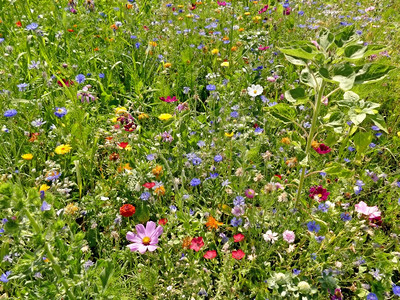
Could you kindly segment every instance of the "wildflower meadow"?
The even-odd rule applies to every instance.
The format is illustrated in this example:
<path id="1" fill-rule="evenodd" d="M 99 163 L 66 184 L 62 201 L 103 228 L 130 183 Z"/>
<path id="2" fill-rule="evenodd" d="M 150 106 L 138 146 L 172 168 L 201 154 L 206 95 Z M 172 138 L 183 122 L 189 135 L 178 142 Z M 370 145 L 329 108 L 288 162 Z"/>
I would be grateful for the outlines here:
<path id="1" fill-rule="evenodd" d="M 229 299 L 331 299 L 400 299 L 400 0 L 232 0 L 228 1 L 130 0 L 0 0 L 0 299 Z"/>

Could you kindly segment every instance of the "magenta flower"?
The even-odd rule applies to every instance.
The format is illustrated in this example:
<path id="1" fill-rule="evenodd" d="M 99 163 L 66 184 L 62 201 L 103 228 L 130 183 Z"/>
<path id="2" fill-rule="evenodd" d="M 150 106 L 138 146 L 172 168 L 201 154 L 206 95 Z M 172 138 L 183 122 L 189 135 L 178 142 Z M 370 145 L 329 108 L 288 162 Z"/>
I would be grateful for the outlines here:
<path id="1" fill-rule="evenodd" d="M 252 189 L 247 189 L 245 192 L 245 196 L 250 199 L 254 198 L 255 194 L 255 191 Z"/>
<path id="2" fill-rule="evenodd" d="M 330 193 L 320 185 L 321 186 L 312 186 L 309 191 L 309 197 L 318 201 L 319 202 L 326 201 L 328 196 Z"/>
<path id="3" fill-rule="evenodd" d="M 330 147 L 326 145 L 321 143 L 317 148 L 314 148 L 315 151 L 320 154 L 326 154 L 330 152 L 331 152 L 331 148 Z"/>
<path id="4" fill-rule="evenodd" d="M 163 227 L 161 226 L 156 227 L 156 223 L 150 221 L 146 223 L 146 228 L 141 224 L 136 225 L 137 234 L 131 233 L 133 232 L 128 232 L 126 236 L 127 240 L 134 243 L 126 246 L 132 251 L 137 251 L 142 254 L 146 252 L 147 250 L 151 252 L 155 251 L 159 247 L 157 246 L 159 237 L 163 232 Z"/>
<path id="5" fill-rule="evenodd" d="M 169 103 L 178 101 L 179 100 L 175 97 L 177 96 L 170 97 L 172 96 L 167 96 L 167 98 L 163 97 L 159 97 L 159 99 L 163 101 L 164 102 L 165 102 Z"/>

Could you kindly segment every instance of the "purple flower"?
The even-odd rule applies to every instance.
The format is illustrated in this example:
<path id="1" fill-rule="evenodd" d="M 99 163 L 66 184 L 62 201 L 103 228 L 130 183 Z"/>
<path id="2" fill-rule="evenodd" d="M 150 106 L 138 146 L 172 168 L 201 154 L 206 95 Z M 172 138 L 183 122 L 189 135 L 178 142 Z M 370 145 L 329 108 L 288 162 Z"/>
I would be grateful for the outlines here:
<path id="1" fill-rule="evenodd" d="M 4 114 L 5 117 L 14 117 L 17 113 L 18 112 L 14 109 L 12 109 L 5 111 Z"/>
<path id="2" fill-rule="evenodd" d="M 218 155 L 215 156 L 214 159 L 215 162 L 220 162 L 224 159 L 223 158 L 222 156 L 218 154 Z"/>
<path id="3" fill-rule="evenodd" d="M 238 196 L 233 200 L 233 204 L 236 206 L 241 206 L 245 205 L 245 200 L 243 196 Z"/>
<path id="4" fill-rule="evenodd" d="M 233 211 L 231 211 L 234 216 L 239 217 L 244 214 L 244 210 L 243 207 L 239 206 L 235 206 L 232 210 Z"/>
<path id="5" fill-rule="evenodd" d="M 216 86 L 212 84 L 210 84 L 206 86 L 206 88 L 208 91 L 212 91 L 216 90 Z"/>
<path id="6" fill-rule="evenodd" d="M 66 108 L 64 107 L 56 107 L 55 110 L 54 114 L 58 117 L 60 118 L 64 117 L 67 113 L 68 112 Z"/>
<path id="7" fill-rule="evenodd" d="M 25 91 L 29 84 L 25 83 L 21 83 L 23 84 L 18 84 L 17 86 L 20 92 L 21 90 L 21 92 Z"/>
<path id="8" fill-rule="evenodd" d="M 51 205 L 49 204 L 45 201 L 44 200 L 41 206 L 41 211 L 44 212 L 42 211 L 47 211 L 51 209 Z"/>
<path id="9" fill-rule="evenodd" d="M 133 242 L 127 246 L 132 252 L 137 251 L 144 255 L 147 250 L 151 252 L 155 251 L 159 247 L 157 246 L 159 237 L 163 232 L 163 227 L 161 226 L 156 227 L 156 222 L 148 221 L 145 228 L 142 224 L 136 225 L 136 230 L 137 234 L 131 233 L 133 232 L 128 232 L 126 236 L 127 240 Z"/>
<path id="10" fill-rule="evenodd" d="M 86 79 L 86 77 L 82 74 L 78 74 L 75 78 L 75 79 L 79 84 L 83 83 Z"/>
<path id="11" fill-rule="evenodd" d="M 190 183 L 191 186 L 197 186 L 201 184 L 201 180 L 197 178 L 193 178 Z"/>
<path id="12" fill-rule="evenodd" d="M 301 271 L 297 269 L 293 269 L 293 274 L 297 276 L 298 275 L 302 272 Z"/>
<path id="13" fill-rule="evenodd" d="M 32 30 L 32 31 L 37 29 L 39 25 L 36 23 L 32 23 L 26 26 L 27 31 L 28 30 Z"/>
<path id="14" fill-rule="evenodd" d="M 311 221 L 307 223 L 307 227 L 310 232 L 313 232 L 318 233 L 320 230 L 320 225 L 316 224 L 316 222 L 315 221 Z"/>
<path id="15" fill-rule="evenodd" d="M 366 300 L 379 300 L 376 294 L 373 293 L 369 293 L 366 298 Z"/>
<path id="16" fill-rule="evenodd" d="M 341 213 L 340 217 L 342 221 L 347 222 L 347 221 L 351 221 L 352 219 L 351 215 L 349 213 L 345 212 L 346 213 Z"/>
<path id="17" fill-rule="evenodd" d="M 241 218 L 237 218 L 235 217 L 230 221 L 232 222 L 230 222 L 233 227 L 237 227 L 241 225 L 243 220 Z"/>
<path id="18" fill-rule="evenodd" d="M 8 278 L 8 277 L 11 273 L 11 271 L 6 271 L 8 272 L 3 273 L 0 278 L 0 281 L 4 283 L 7 283 L 9 281 Z"/>

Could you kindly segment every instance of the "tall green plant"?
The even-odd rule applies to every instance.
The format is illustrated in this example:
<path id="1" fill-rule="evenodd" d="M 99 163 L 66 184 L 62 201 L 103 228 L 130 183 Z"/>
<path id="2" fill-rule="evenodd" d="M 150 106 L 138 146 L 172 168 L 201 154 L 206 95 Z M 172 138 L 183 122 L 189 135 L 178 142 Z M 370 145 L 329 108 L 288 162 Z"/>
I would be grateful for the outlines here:
<path id="1" fill-rule="evenodd" d="M 298 87 L 285 93 L 286 98 L 291 104 L 281 103 L 268 109 L 269 113 L 277 119 L 286 123 L 292 123 L 300 127 L 296 119 L 296 110 L 292 107 L 310 102 L 313 110 L 311 125 L 308 132 L 302 128 L 306 133 L 306 145 L 304 149 L 304 159 L 299 163 L 302 167 L 296 198 L 296 206 L 302 193 L 306 172 L 306 168 L 309 164 L 311 146 L 313 141 L 321 130 L 327 130 L 337 134 L 343 134 L 345 121 L 349 119 L 354 123 L 350 133 L 354 134 L 362 122 L 371 121 L 382 130 L 386 131 L 384 119 L 378 113 L 377 108 L 379 104 L 364 101 L 355 93 L 350 90 L 356 85 L 365 84 L 382 79 L 395 67 L 366 61 L 369 56 L 385 50 L 385 46 L 377 45 L 370 45 L 361 41 L 353 26 L 349 26 L 339 33 L 335 34 L 324 28 L 320 31 L 318 39 L 310 42 L 304 41 L 295 41 L 280 49 L 290 63 L 302 68 L 299 75 L 301 84 L 305 87 Z M 340 90 L 345 91 L 343 99 L 330 101 L 330 107 L 325 117 L 321 119 L 321 104 L 323 100 L 328 100 L 332 95 Z M 361 138 L 359 142 L 364 144 Z"/>

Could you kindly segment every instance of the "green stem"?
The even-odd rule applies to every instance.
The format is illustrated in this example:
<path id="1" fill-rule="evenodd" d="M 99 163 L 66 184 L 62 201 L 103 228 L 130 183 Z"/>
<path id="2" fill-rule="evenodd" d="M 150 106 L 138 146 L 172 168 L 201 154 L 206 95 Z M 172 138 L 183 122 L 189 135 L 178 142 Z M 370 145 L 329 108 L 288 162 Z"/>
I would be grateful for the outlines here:
<path id="1" fill-rule="evenodd" d="M 327 82 L 323 81 L 320 87 L 319 87 L 315 96 L 315 101 L 313 114 L 311 127 L 308 135 L 305 153 L 306 153 L 306 157 L 308 157 L 310 153 L 311 145 L 314 137 L 314 133 L 316 129 L 317 120 L 318 118 L 321 105 L 321 102 L 325 87 L 326 83 Z M 303 165 L 300 180 L 296 197 L 295 203 L 295 207 L 297 207 L 298 202 L 300 198 L 304 182 L 305 177 L 306 167 L 304 166 Z"/>

